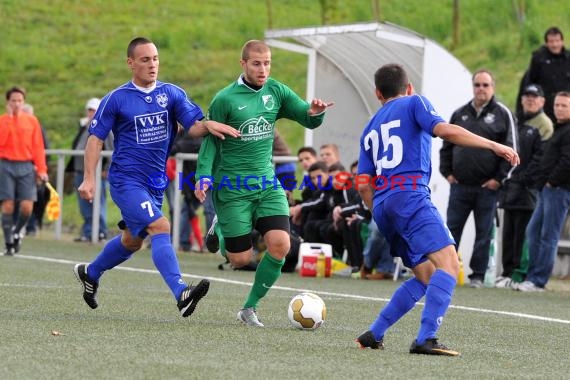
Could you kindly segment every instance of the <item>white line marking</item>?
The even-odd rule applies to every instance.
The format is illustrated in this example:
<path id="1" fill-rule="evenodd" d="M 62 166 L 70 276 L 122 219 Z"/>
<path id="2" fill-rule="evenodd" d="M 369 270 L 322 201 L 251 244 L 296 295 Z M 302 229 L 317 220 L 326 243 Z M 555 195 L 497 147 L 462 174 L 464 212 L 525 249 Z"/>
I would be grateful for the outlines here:
<path id="1" fill-rule="evenodd" d="M 529 314 L 479 308 L 453 305 L 450 305 L 450 308 L 467 311 L 516 317 L 549 322 L 566 324 L 570 324 L 570 320 L 552 318 Z M 318 291 L 310 289 L 296 288 L 280 286 L 273 286 L 272 289 L 297 292 L 310 292 L 328 296 L 373 301 L 388 302 L 389 298 L 382 298 L 343 293 L 339 293 L 323 291 Z M 208 277 L 199 275 L 185 274 L 184 272 L 183 277 L 199 279 L 205 278 L 211 281 L 246 286 L 251 286 L 252 282 L 247 282 L 215 277 Z M 76 261 L 43 257 L 23 255 L 18 255 L 13 256 L 16 258 L 52 262 L 62 264 L 76 265 Z M 112 269 L 133 272 L 152 274 L 159 274 L 158 270 L 153 270 L 119 266 Z M 423 303 L 418 302 L 417 305 L 423 305 Z M 6 286 L 6 284 L 0 284 L 0 286 Z"/>

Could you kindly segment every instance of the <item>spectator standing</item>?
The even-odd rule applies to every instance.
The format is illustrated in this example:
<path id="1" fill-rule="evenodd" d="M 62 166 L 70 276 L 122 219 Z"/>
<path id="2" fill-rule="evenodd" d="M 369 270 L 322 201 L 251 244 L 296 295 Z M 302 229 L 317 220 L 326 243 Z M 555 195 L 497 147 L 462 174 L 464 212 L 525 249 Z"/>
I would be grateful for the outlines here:
<path id="1" fill-rule="evenodd" d="M 470 263 L 470 286 L 481 289 L 488 263 L 491 238 L 495 217 L 498 191 L 509 170 L 508 164 L 488 150 L 477 149 L 457 145 L 449 141 L 445 141 L 440 151 L 440 172 L 451 185 L 447 214 L 447 224 L 458 247 L 468 215 L 473 212 L 475 221 L 476 235 Z M 495 81 L 493 75 L 488 70 L 477 70 L 472 77 L 473 99 L 453 113 L 449 123 L 461 126 L 475 134 L 504 145 L 512 146 L 516 135 L 516 128 L 512 114 L 506 106 L 495 99 Z"/>
<path id="2" fill-rule="evenodd" d="M 515 271 L 517 275 L 517 282 L 521 282 L 520 275 L 526 272 L 528 261 L 528 254 L 523 260 L 525 236 L 525 231 L 536 204 L 538 190 L 536 184 L 539 177 L 540 163 L 542 155 L 542 141 L 539 129 L 526 124 L 524 120 L 520 120 L 518 124 L 518 145 L 521 164 L 510 171 L 508 176 L 499 192 L 499 202 L 498 207 L 504 209 L 502 228 L 502 274 L 496 279 L 495 286 L 499 288 L 510 287 L 515 280 Z M 536 115 L 537 111 L 539 95 L 535 93 L 539 88 L 535 85 L 529 85 L 523 92 L 522 101 L 522 111 L 524 115 Z M 545 120 L 551 120 L 543 113 Z"/>
<path id="3" fill-rule="evenodd" d="M 86 146 L 89 135 L 89 126 L 100 104 L 100 99 L 96 98 L 90 98 L 85 105 L 85 116 L 80 119 L 77 133 L 72 143 L 72 150 L 84 150 Z M 102 168 L 100 198 L 100 208 L 98 237 L 99 241 L 103 241 L 107 239 L 107 175 L 110 162 L 109 158 L 103 158 Z M 80 236 L 75 239 L 76 242 L 91 242 L 93 218 L 93 203 L 78 196 L 79 211 L 83 219 Z M 74 187 L 77 188 L 81 185 L 84 177 L 84 156 L 73 156 L 68 165 L 65 171 L 74 173 Z M 108 151 L 113 151 L 113 134 L 109 133 L 103 144 L 103 150 Z"/>
<path id="4" fill-rule="evenodd" d="M 528 83 L 528 69 L 523 79 L 519 92 L 517 112 L 518 118 L 521 124 L 529 125 L 537 129 L 541 137 L 543 143 L 551 137 L 553 132 L 553 122 L 546 114 L 543 109 L 545 100 L 543 91 L 540 85 Z M 525 239 L 522 247 L 522 251 L 518 265 L 514 270 L 510 277 L 512 283 L 519 283 L 524 281 L 527 272 L 529 259 L 528 246 Z M 526 227 L 528 220 L 525 223 L 518 223 L 512 227 L 516 230 L 513 235 L 503 238 L 503 242 L 507 239 L 515 245 L 520 244 L 516 233 L 525 234 Z M 508 277 L 504 276 L 499 276 L 507 279 L 498 279 L 497 286 L 508 285 Z M 534 204 L 531 208 L 533 210 L 536 205 L 536 200 L 528 199 L 529 205 Z M 502 201 L 505 205 L 505 214 L 507 209 L 511 209 L 513 205 L 508 206 L 510 202 Z M 518 203 L 516 214 L 525 214 Z M 535 191 L 533 186 L 526 189 L 531 193 Z M 522 160 L 522 165 L 528 164 L 526 158 Z M 509 198 L 512 200 L 512 190 L 507 190 L 511 195 Z M 503 246 L 503 260 L 505 260 L 504 248 Z M 530 136 L 520 138 L 528 140 Z M 512 248 L 517 252 L 519 248 Z M 521 221 L 518 218 L 513 221 Z M 507 252 L 507 258 L 510 254 Z M 529 219 L 532 212 L 528 216 Z M 507 251 L 511 248 L 507 247 Z M 531 133 L 527 131 L 525 133 Z"/>
<path id="5" fill-rule="evenodd" d="M 548 140 L 553 134 L 553 121 L 548 117 L 544 111 L 544 104 L 545 102 L 544 93 L 540 85 L 531 84 L 522 89 L 521 102 L 521 113 L 520 118 L 524 125 L 525 124 L 531 126 L 537 129 L 541 137 L 542 142 Z"/>
<path id="6" fill-rule="evenodd" d="M 538 197 L 538 203 L 527 226 L 526 232 L 529 248 L 529 265 L 526 280 L 518 285 L 515 289 L 526 292 L 543 291 L 551 275 L 558 247 L 558 243 L 563 225 L 570 206 L 570 92 L 561 92 L 556 95 L 554 102 L 554 113 L 557 119 L 553 135 L 545 144 L 539 172 L 541 176 L 538 183 L 542 188 Z"/>
<path id="7" fill-rule="evenodd" d="M 0 188 L 0 196 L 2 216 L 2 226 L 5 242 L 5 255 L 12 256 L 20 250 L 25 227 L 32 213 L 34 203 L 37 199 L 37 191 L 36 180 L 46 182 L 48 178 L 44 144 L 40 123 L 36 117 L 21 111 L 25 103 L 26 91 L 20 87 L 12 87 L 6 92 L 7 108 L 7 113 L 0 116 L 0 177 L 2 181 Z M 15 224 L 14 220 L 15 202 L 19 202 L 19 212 Z"/>
<path id="8" fill-rule="evenodd" d="M 556 93 L 560 91 L 570 91 L 570 52 L 564 47 L 564 39 L 562 31 L 557 27 L 554 26 L 547 29 L 544 35 L 544 45 L 533 52 L 529 68 L 529 82 L 540 85 L 544 91 L 545 97 L 545 104 L 544 109 L 546 113 L 552 121 L 556 121 L 553 109 L 553 103 Z"/>

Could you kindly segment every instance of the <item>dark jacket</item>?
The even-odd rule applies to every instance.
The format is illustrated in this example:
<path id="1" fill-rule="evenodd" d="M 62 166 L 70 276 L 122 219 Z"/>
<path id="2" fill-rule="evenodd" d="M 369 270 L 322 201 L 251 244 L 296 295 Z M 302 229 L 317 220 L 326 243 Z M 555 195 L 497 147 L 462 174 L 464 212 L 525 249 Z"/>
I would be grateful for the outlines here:
<path id="1" fill-rule="evenodd" d="M 332 193 L 332 199 L 330 199 L 328 207 L 329 211 L 328 217 L 331 221 L 333 218 L 333 211 L 336 206 L 341 206 L 341 208 L 349 204 L 360 203 L 360 197 L 357 191 L 352 187 L 348 189 L 334 189 Z"/>
<path id="2" fill-rule="evenodd" d="M 440 151 L 440 172 L 446 178 L 452 174 L 460 184 L 471 185 L 480 185 L 490 179 L 494 179 L 501 183 L 506 176 L 510 166 L 505 160 L 495 155 L 491 150 L 464 147 L 445 141 Z M 471 101 L 454 112 L 450 120 L 450 124 L 456 124 L 475 134 L 505 145 L 513 147 L 513 135 L 516 139 L 516 128 L 513 116 L 507 107 L 500 103 L 493 97 L 478 116 Z"/>
<path id="3" fill-rule="evenodd" d="M 84 150 L 89 136 L 89 125 L 82 124 L 86 119 L 81 119 L 77 132 L 73 140 L 72 145 L 72 150 Z M 84 156 L 72 156 L 65 169 L 66 172 L 84 172 Z M 111 131 L 103 143 L 103 150 L 110 151 L 114 151 L 114 137 Z M 111 162 L 110 158 L 103 157 L 102 162 L 102 170 L 106 172 L 109 168 Z"/>
<path id="4" fill-rule="evenodd" d="M 299 204 L 301 207 L 301 214 L 303 223 L 310 220 L 326 220 L 329 212 L 329 205 L 333 203 L 333 193 L 334 189 L 329 185 L 324 185 L 322 189 L 318 189 L 312 193 L 312 198 Z"/>
<path id="5" fill-rule="evenodd" d="M 532 210 L 536 207 L 537 193 L 538 195 L 537 183 L 540 176 L 540 164 L 543 152 L 542 147 L 543 145 L 539 131 L 535 128 L 528 125 L 520 124 L 518 131 L 518 152 L 520 159 L 520 164 L 512 169 L 500 190 L 499 197 L 499 207 L 509 210 Z"/>
<path id="6" fill-rule="evenodd" d="M 570 190 L 570 121 L 560 124 L 556 124 L 552 137 L 545 143 L 543 156 L 540 165 L 541 178 L 538 180 L 541 187 L 548 182 L 552 187 L 561 187 Z"/>
<path id="7" fill-rule="evenodd" d="M 531 84 L 530 79 L 529 73 L 529 69 L 527 69 L 523 75 L 519 84 L 519 87 L 516 100 L 516 106 L 515 115 L 517 119 L 520 119 L 524 117 L 524 114 L 522 106 L 522 93 L 527 86 Z"/>
<path id="8" fill-rule="evenodd" d="M 533 52 L 529 68 L 529 75 L 530 83 L 540 84 L 545 94 L 545 103 L 544 110 L 551 119 L 555 120 L 553 112 L 553 104 L 555 94 L 560 91 L 570 91 L 570 52 L 564 48 L 560 54 L 554 54 L 550 52 L 546 46 L 542 46 Z"/>

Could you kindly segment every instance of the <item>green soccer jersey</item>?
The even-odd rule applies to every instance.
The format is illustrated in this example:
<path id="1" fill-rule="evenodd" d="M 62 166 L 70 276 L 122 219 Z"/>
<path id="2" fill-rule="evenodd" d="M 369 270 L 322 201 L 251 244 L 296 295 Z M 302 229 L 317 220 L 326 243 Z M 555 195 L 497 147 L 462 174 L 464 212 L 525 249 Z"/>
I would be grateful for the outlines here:
<path id="1" fill-rule="evenodd" d="M 324 113 L 312 116 L 308 115 L 309 104 L 292 91 L 288 86 L 270 78 L 261 89 L 255 90 L 246 85 L 241 76 L 238 80 L 223 89 L 214 97 L 208 112 L 208 118 L 231 126 L 240 131 L 241 136 L 237 138 L 227 137 L 223 141 L 209 134 L 205 137 L 199 153 L 196 177 L 213 176 L 215 184 L 237 187 L 246 183 L 250 186 L 257 185 L 263 186 L 263 181 L 276 183 L 272 160 L 272 152 L 275 124 L 278 119 L 285 118 L 293 120 L 310 129 L 318 127 L 323 121 Z"/>

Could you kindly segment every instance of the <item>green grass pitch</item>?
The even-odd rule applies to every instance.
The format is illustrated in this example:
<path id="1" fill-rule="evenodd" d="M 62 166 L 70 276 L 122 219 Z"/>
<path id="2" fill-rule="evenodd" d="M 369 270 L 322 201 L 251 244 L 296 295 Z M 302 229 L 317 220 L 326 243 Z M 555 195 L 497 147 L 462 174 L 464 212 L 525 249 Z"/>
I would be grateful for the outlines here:
<path id="1" fill-rule="evenodd" d="M 360 350 L 353 339 L 367 328 L 398 284 L 391 281 L 366 281 L 344 278 L 302 278 L 294 273 L 285 273 L 257 309 L 266 327 L 259 329 L 242 326 L 236 320 L 236 312 L 244 301 L 253 277 L 253 272 L 217 270 L 221 258 L 211 254 L 179 253 L 180 264 L 187 282 L 206 277 L 211 280 L 210 291 L 188 320 L 180 317 L 172 296 L 153 266 L 149 249 L 144 249 L 122 266 L 105 274 L 99 286 L 99 309 L 92 310 L 82 301 L 80 287 L 71 271 L 75 262 L 90 261 L 102 246 L 29 238 L 24 240 L 22 252 L 14 257 L 0 256 L 0 378 L 5 379 L 183 379 L 245 379 L 446 378 L 567 378 L 569 369 L 567 355 L 570 336 L 570 291 L 559 289 L 538 294 L 528 294 L 502 289 L 480 289 L 458 288 L 439 334 L 441 342 L 461 352 L 463 356 L 456 358 L 409 355 L 408 349 L 417 331 L 422 305 L 418 305 L 389 331 L 385 338 L 386 350 Z M 328 312 L 326 324 L 316 331 L 301 331 L 291 327 L 287 318 L 287 308 L 290 298 L 303 290 L 309 290 L 321 296 L 326 303 Z"/>

